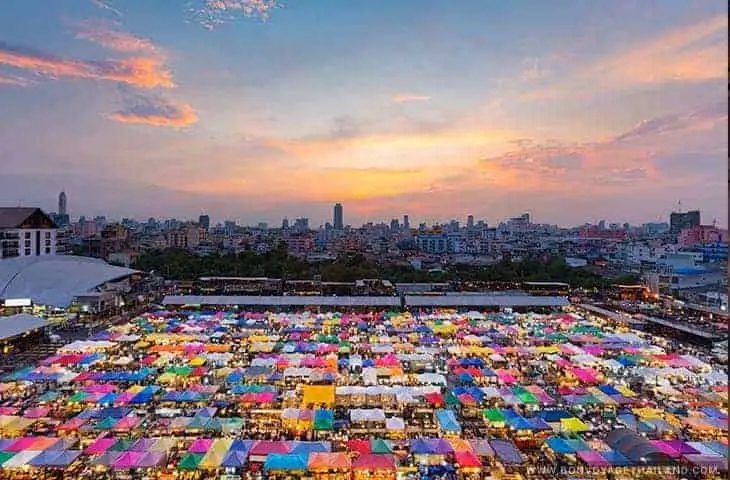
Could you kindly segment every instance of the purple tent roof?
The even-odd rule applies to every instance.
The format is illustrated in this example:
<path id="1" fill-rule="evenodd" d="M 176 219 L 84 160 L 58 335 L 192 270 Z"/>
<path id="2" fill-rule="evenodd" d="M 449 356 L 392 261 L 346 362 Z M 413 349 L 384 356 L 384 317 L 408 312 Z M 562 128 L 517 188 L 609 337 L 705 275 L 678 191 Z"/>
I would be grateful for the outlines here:
<path id="1" fill-rule="evenodd" d="M 129 469 L 136 468 L 136 466 L 145 454 L 141 452 L 128 451 L 123 453 L 112 463 L 112 467 L 116 469 Z"/>
<path id="2" fill-rule="evenodd" d="M 663 442 L 670 446 L 672 449 L 678 452 L 683 455 L 692 454 L 698 454 L 699 452 L 695 449 L 690 446 L 685 442 L 681 440 L 668 440 Z"/>
<path id="3" fill-rule="evenodd" d="M 149 468 L 157 466 L 164 460 L 165 454 L 161 452 L 147 452 L 142 456 L 136 464 L 136 468 Z"/>
<path id="4" fill-rule="evenodd" d="M 502 463 L 507 464 L 520 464 L 524 463 L 524 459 L 521 453 L 511 441 L 501 440 L 495 440 L 497 439 L 488 441 L 490 445 Z"/>

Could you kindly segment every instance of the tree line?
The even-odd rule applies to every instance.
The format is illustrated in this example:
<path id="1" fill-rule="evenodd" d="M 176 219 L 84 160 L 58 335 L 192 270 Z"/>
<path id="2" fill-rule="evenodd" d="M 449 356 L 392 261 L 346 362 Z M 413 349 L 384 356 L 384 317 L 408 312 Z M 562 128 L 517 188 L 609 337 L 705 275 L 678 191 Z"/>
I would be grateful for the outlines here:
<path id="1" fill-rule="evenodd" d="M 290 255 L 283 245 L 262 254 L 246 251 L 236 254 L 214 254 L 201 257 L 185 250 L 173 249 L 146 252 L 139 256 L 133 267 L 146 272 L 152 272 L 171 280 L 191 281 L 203 276 L 263 277 L 304 280 L 319 278 L 323 281 L 350 282 L 360 279 L 374 278 L 387 279 L 394 283 L 425 282 L 515 282 L 538 281 L 564 282 L 575 288 L 605 288 L 612 284 L 637 284 L 640 280 L 635 276 L 608 279 L 589 268 L 568 266 L 563 258 L 557 257 L 544 258 L 532 257 L 517 261 L 505 260 L 486 266 L 457 265 L 449 266 L 437 271 L 418 270 L 408 266 L 376 262 L 361 254 L 349 254 L 332 261 L 312 262 Z"/>

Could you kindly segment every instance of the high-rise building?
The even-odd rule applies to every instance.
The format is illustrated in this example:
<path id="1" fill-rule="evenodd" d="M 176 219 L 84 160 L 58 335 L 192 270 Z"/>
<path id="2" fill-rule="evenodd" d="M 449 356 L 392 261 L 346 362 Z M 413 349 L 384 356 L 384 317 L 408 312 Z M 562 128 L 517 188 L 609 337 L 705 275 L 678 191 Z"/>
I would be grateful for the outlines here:
<path id="1" fill-rule="evenodd" d="M 210 219 L 209 215 L 201 215 L 200 214 L 198 222 L 202 229 L 208 230 L 210 227 Z"/>
<path id="2" fill-rule="evenodd" d="M 692 210 L 694 211 L 680 212 L 672 212 L 670 215 L 670 234 L 677 235 L 683 230 L 692 228 L 700 225 L 701 221 L 700 210 Z"/>
<path id="3" fill-rule="evenodd" d="M 286 230 L 289 229 L 289 221 L 286 217 L 282 219 L 282 223 L 281 226 L 282 230 Z"/>
<path id="4" fill-rule="evenodd" d="M 472 215 L 468 215 L 467 218 L 467 228 L 472 229 L 474 226 L 474 216 Z"/>
<path id="5" fill-rule="evenodd" d="M 38 208 L 12 207 L 0 207 L 0 260 L 7 258 L 52 255 L 56 255 L 57 235 L 58 228 L 50 217 Z"/>
<path id="6" fill-rule="evenodd" d="M 404 215 L 403 218 L 403 226 L 404 230 L 409 230 L 410 228 L 409 217 L 408 215 Z"/>
<path id="7" fill-rule="evenodd" d="M 333 219 L 334 229 L 339 230 L 344 229 L 343 206 L 339 203 L 335 203 L 333 211 Z"/>
<path id="8" fill-rule="evenodd" d="M 58 201 L 58 214 L 61 215 L 65 215 L 68 213 L 67 208 L 67 197 L 66 193 L 63 191 L 59 194 Z"/>
<path id="9" fill-rule="evenodd" d="M 58 200 L 58 212 L 54 214 L 51 214 L 51 218 L 57 226 L 62 227 L 70 225 L 70 218 L 68 214 L 67 203 L 67 198 L 66 193 L 62 191 L 59 195 Z"/>

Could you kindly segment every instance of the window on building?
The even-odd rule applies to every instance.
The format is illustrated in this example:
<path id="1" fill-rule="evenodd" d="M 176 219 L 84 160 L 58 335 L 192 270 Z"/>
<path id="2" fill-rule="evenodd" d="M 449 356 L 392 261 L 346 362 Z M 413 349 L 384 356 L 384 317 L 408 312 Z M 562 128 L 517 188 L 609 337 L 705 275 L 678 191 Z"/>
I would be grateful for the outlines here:
<path id="1" fill-rule="evenodd" d="M 26 239 L 30 239 L 31 237 L 31 232 L 24 232 L 24 238 Z"/>
<path id="2" fill-rule="evenodd" d="M 27 239 L 25 241 L 25 245 L 23 245 L 27 248 L 30 248 L 31 246 L 31 240 Z"/>
<path id="3" fill-rule="evenodd" d="M 30 256 L 31 254 L 31 249 L 29 248 L 25 248 L 25 256 Z"/>
<path id="4" fill-rule="evenodd" d="M 50 247 L 46 247 L 45 250 L 45 254 L 50 255 L 51 253 L 51 249 Z"/>
<path id="5" fill-rule="evenodd" d="M 51 240 L 50 239 L 46 239 L 45 242 L 45 244 L 48 248 L 51 244 Z"/>
<path id="6" fill-rule="evenodd" d="M 51 232 L 45 232 L 45 237 L 46 239 L 50 239 L 51 237 Z"/>

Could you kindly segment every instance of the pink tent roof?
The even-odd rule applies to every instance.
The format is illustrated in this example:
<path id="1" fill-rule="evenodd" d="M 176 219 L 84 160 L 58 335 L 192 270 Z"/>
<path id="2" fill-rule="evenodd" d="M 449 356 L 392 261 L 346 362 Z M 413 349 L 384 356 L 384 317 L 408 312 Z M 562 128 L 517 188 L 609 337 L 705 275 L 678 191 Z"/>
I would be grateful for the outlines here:
<path id="1" fill-rule="evenodd" d="M 90 393 L 107 393 L 114 392 L 118 390 L 117 386 L 110 384 L 93 384 L 84 388 L 83 390 Z"/>
<path id="2" fill-rule="evenodd" d="M 252 447 L 249 455 L 258 456 L 268 455 L 269 453 L 286 454 L 291 451 L 291 443 L 283 441 L 257 441 Z"/>
<path id="3" fill-rule="evenodd" d="M 271 392 L 262 392 L 257 394 L 256 395 L 256 402 L 263 403 L 271 403 L 273 402 L 275 398 L 275 394 Z"/>
<path id="4" fill-rule="evenodd" d="M 196 439 L 191 445 L 188 450 L 188 453 L 203 453 L 203 454 L 207 453 L 213 443 L 213 439 Z"/>
<path id="5" fill-rule="evenodd" d="M 135 428 L 140 422 L 140 418 L 133 416 L 127 416 L 118 421 L 113 428 L 116 430 L 130 430 Z"/>
<path id="6" fill-rule="evenodd" d="M 596 383 L 597 381 L 598 372 L 590 368 L 573 368 L 572 372 L 581 382 L 586 383 Z"/>
<path id="7" fill-rule="evenodd" d="M 85 454 L 103 454 L 112 446 L 117 442 L 117 438 L 100 438 L 87 447 L 84 451 Z"/>
<path id="8" fill-rule="evenodd" d="M 586 463 L 589 467 L 610 467 L 611 463 L 602 456 L 599 452 L 590 450 L 588 451 L 581 451 L 577 452 L 577 456 Z"/>
<path id="9" fill-rule="evenodd" d="M 10 452 L 19 452 L 27 449 L 36 441 L 37 437 L 22 437 L 12 444 L 4 448 L 5 451 Z"/>
<path id="10" fill-rule="evenodd" d="M 15 407 L 0 407 L 0 415 L 15 415 L 19 410 L 19 408 Z"/>
<path id="11" fill-rule="evenodd" d="M 46 416 L 50 412 L 50 408 L 46 407 L 35 407 L 29 409 L 25 411 L 23 416 L 26 418 L 41 418 Z"/>
<path id="12" fill-rule="evenodd" d="M 499 370 L 496 372 L 498 377 L 499 381 L 505 384 L 512 384 L 516 383 L 516 380 L 514 376 L 510 373 L 506 371 L 502 370 Z"/>
<path id="13" fill-rule="evenodd" d="M 88 422 L 89 420 L 84 418 L 80 418 L 76 417 L 69 420 L 58 427 L 58 430 L 62 431 L 64 430 L 68 431 L 72 431 L 76 430 Z"/>

